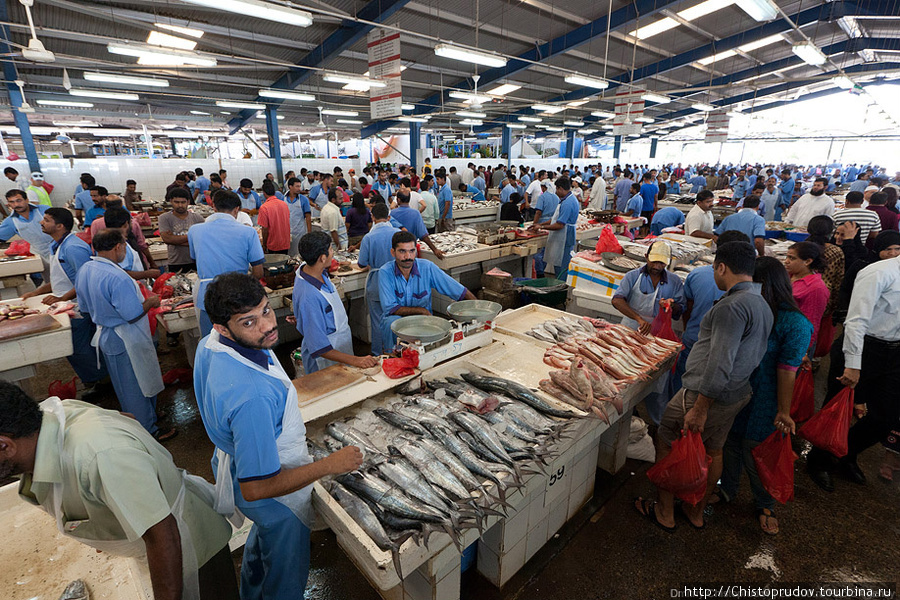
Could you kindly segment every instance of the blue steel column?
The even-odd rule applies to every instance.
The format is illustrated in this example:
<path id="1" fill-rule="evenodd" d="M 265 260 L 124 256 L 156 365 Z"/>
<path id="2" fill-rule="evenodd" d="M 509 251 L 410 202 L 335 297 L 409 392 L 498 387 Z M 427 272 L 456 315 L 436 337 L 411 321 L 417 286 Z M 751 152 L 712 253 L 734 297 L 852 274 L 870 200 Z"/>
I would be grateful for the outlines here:
<path id="1" fill-rule="evenodd" d="M 570 161 L 574 159 L 575 135 L 575 129 L 568 129 L 566 135 L 566 158 L 570 160 Z"/>
<path id="2" fill-rule="evenodd" d="M 649 158 L 651 159 L 655 159 L 656 157 L 657 148 L 658 142 L 658 138 L 653 137 L 655 138 L 651 138 L 651 142 Z"/>
<path id="3" fill-rule="evenodd" d="M 418 172 L 419 167 L 417 155 L 420 147 L 421 135 L 421 128 L 422 124 L 418 122 L 409 122 L 410 138 L 410 157 L 411 165 L 415 173 Z"/>
<path id="4" fill-rule="evenodd" d="M 271 158 L 275 158 L 276 178 L 276 182 L 282 182 L 284 179 L 280 141 L 277 118 L 277 106 L 267 105 L 265 111 L 267 134 L 270 154 Z"/>
<path id="5" fill-rule="evenodd" d="M 621 134 L 614 137 L 613 154 L 614 159 L 618 160 L 620 157 L 622 138 Z"/>
<path id="6" fill-rule="evenodd" d="M 511 164 L 511 131 L 509 127 L 504 126 L 502 130 L 501 137 L 501 155 L 505 153 L 507 158 L 507 168 L 509 168 Z"/>
<path id="7" fill-rule="evenodd" d="M 15 81 L 19 78 L 16 67 L 11 59 L 0 60 L 12 109 L 14 121 L 19 130 L 22 142 L 28 162 L 30 171 L 40 171 L 39 157 L 35 147 L 29 123 L 25 114 L 19 111 L 24 99 Z M 10 40 L 9 28 L 5 25 L 0 25 L 0 53 L 8 57 L 13 52 L 6 40 Z M 0 21 L 9 22 L 8 7 L 8 2 L 0 2 Z"/>

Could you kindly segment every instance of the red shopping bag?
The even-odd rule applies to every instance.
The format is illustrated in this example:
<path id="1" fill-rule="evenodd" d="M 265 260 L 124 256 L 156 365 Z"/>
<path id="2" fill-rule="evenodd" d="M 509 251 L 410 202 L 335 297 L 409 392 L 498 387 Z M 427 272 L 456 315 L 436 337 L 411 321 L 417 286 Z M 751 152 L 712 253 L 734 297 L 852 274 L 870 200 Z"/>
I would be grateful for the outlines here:
<path id="1" fill-rule="evenodd" d="M 71 381 L 64 383 L 60 380 L 55 380 L 48 385 L 48 396 L 51 397 L 55 396 L 61 399 L 76 399 L 76 383 L 77 377 L 73 377 Z"/>
<path id="2" fill-rule="evenodd" d="M 813 356 L 817 358 L 825 356 L 829 354 L 834 340 L 834 326 L 831 314 L 825 314 L 823 317 L 819 327 L 818 336 Z"/>
<path id="3" fill-rule="evenodd" d="M 672 493 L 677 497 L 691 504 L 698 504 L 706 495 L 708 470 L 711 462 L 711 457 L 707 456 L 700 433 L 690 431 L 674 442 L 668 455 L 648 469 L 647 476 L 656 486 Z"/>
<path id="4" fill-rule="evenodd" d="M 815 389 L 813 373 L 810 369 L 801 368 L 798 372 L 795 381 L 790 411 L 790 417 L 796 422 L 803 422 L 808 420 L 814 415 L 815 409 Z"/>
<path id="5" fill-rule="evenodd" d="M 784 434 L 779 431 L 775 431 L 765 440 L 753 449 L 752 453 L 760 480 L 767 492 L 777 501 L 783 504 L 794 498 L 794 463 L 798 457 L 792 449 L 790 434 Z"/>
<path id="6" fill-rule="evenodd" d="M 672 315 L 671 304 L 669 303 L 660 309 L 657 315 L 651 325 L 651 335 L 672 341 L 679 342 L 681 341 L 673 329 L 672 324 Z"/>
<path id="7" fill-rule="evenodd" d="M 5 256 L 26 256 L 31 255 L 29 242 L 22 240 L 18 240 L 11 242 L 10 246 L 5 251 Z"/>
<path id="8" fill-rule="evenodd" d="M 175 273 L 169 272 L 170 273 L 165 273 L 155 280 L 152 289 L 153 293 L 159 295 L 161 300 L 164 299 L 171 298 L 174 294 L 174 290 L 171 286 L 166 284 L 166 281 L 172 277 Z"/>
<path id="9" fill-rule="evenodd" d="M 848 434 L 854 403 L 854 390 L 846 386 L 821 410 L 799 429 L 798 434 L 809 441 L 816 447 L 829 452 L 838 458 L 844 457 L 848 452 Z"/>
<path id="10" fill-rule="evenodd" d="M 604 252 L 611 252 L 619 254 L 624 254 L 624 250 L 619 242 L 616 238 L 611 226 L 607 225 L 602 228 L 597 244 L 595 247 L 595 252 L 600 255 Z"/>
<path id="11" fill-rule="evenodd" d="M 407 348 L 403 350 L 400 358 L 390 358 L 382 360 L 382 370 L 390 379 L 396 379 L 408 376 L 414 374 L 419 362 L 419 355 L 417 351 Z"/>

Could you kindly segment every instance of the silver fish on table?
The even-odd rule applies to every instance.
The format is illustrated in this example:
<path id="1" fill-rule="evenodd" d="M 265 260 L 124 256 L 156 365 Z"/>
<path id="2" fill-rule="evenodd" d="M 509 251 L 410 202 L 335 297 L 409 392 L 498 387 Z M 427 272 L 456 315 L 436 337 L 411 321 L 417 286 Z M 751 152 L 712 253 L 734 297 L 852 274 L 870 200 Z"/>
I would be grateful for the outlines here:
<path id="1" fill-rule="evenodd" d="M 69 583 L 64 590 L 58 600 L 90 600 L 90 594 L 86 583 L 80 578 Z"/>
<path id="2" fill-rule="evenodd" d="M 348 445 L 355 445 L 362 449 L 365 453 L 380 454 L 381 452 L 368 437 L 366 434 L 347 424 L 339 421 L 335 421 L 326 425 L 326 432 L 336 439 Z"/>
<path id="3" fill-rule="evenodd" d="M 497 392 L 514 398 L 529 405 L 535 409 L 545 414 L 562 418 L 570 418 L 580 416 L 576 413 L 555 408 L 528 388 L 516 382 L 496 377 L 481 376 L 471 373 L 462 373 L 462 378 L 474 386 L 485 391 Z"/>

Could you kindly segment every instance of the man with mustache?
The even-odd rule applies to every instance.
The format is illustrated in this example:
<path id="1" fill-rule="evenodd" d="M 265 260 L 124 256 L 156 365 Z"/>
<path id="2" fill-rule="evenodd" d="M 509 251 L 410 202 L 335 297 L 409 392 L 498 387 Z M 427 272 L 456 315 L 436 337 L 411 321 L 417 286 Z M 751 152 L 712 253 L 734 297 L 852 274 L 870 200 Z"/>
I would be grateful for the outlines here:
<path id="1" fill-rule="evenodd" d="M 432 262 L 416 258 L 416 238 L 411 232 L 401 231 L 393 235 L 391 254 L 395 260 L 380 267 L 378 279 L 379 294 L 383 310 L 381 327 L 382 341 L 382 348 L 386 351 L 393 349 L 396 343 L 396 338 L 391 329 L 391 324 L 401 317 L 415 315 L 431 315 L 432 300 L 431 295 L 433 289 L 451 298 L 474 300 L 475 296 L 461 284 L 448 275 Z"/>
<path id="2" fill-rule="evenodd" d="M 356 446 L 349 446 L 314 463 L 308 453 L 305 428 L 295 388 L 272 349 L 279 343 L 276 317 L 262 286 L 252 275 L 232 272 L 217 276 L 209 286 L 203 301 L 214 330 L 199 342 L 194 365 L 194 389 L 204 426 L 217 449 L 212 463 L 216 476 L 217 512 L 230 515 L 236 508 L 253 522 L 243 554 L 241 573 L 241 599 L 246 600 L 284 600 L 302 598 L 307 582 L 310 554 L 311 484 L 322 477 L 349 472 L 362 466 L 362 454 Z"/>

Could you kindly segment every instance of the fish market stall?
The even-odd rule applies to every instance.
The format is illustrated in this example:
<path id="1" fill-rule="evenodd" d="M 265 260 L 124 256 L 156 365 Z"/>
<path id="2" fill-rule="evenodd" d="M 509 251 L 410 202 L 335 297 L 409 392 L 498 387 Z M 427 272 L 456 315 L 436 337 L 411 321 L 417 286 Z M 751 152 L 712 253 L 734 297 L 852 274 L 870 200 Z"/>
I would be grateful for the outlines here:
<path id="1" fill-rule="evenodd" d="M 8 256 L 0 253 L 0 300 L 7 300 L 19 297 L 34 288 L 28 277 L 31 274 L 44 272 L 43 260 L 38 256 L 33 255 L 23 256 Z"/>
<path id="2" fill-rule="evenodd" d="M 454 197 L 453 212 L 454 222 L 458 225 L 495 221 L 499 218 L 500 204 L 499 200 L 491 200 L 474 202 L 469 199 Z"/>
<path id="3" fill-rule="evenodd" d="M 41 295 L 24 300 L 16 299 L 0 303 L 0 380 L 21 382 L 35 375 L 35 364 L 68 356 L 73 353 L 70 319 L 70 313 L 75 305 L 71 303 L 58 303 L 51 306 L 44 305 L 41 300 L 47 296 Z"/>

